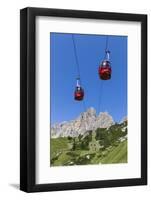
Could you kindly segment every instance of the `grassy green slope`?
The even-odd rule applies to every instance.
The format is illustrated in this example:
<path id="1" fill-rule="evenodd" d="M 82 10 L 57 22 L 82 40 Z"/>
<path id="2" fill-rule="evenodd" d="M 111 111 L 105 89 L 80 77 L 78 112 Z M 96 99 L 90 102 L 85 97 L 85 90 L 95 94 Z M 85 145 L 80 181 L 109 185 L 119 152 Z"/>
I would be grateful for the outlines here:
<path id="1" fill-rule="evenodd" d="M 101 161 L 102 164 L 117 163 L 126 163 L 127 161 L 127 140 L 121 143 L 116 147 L 112 148 L 114 149 L 108 153 L 106 157 L 104 157 Z"/>
<path id="2" fill-rule="evenodd" d="M 67 138 L 58 138 L 54 139 L 51 139 L 51 156 L 54 158 L 53 163 L 50 164 L 54 166 L 70 165 L 71 161 L 74 164 L 97 164 L 101 163 L 102 164 L 121 163 L 126 163 L 127 161 L 127 140 L 126 140 L 123 142 L 119 143 L 119 145 L 117 146 L 112 146 L 109 151 L 108 149 L 102 151 L 92 152 L 89 150 L 77 150 L 73 151 L 68 149 L 68 144 L 69 142 Z M 88 161 L 85 157 L 87 156 L 86 155 L 90 155 L 91 158 Z"/>
<path id="3" fill-rule="evenodd" d="M 94 135 L 92 135 L 92 131 L 91 131 L 84 137 L 79 137 L 79 136 L 75 138 L 67 137 L 51 138 L 50 141 L 50 162 L 51 166 L 56 166 L 75 165 L 96 164 L 100 164 L 123 163 L 127 163 L 127 140 L 123 141 L 121 141 L 122 137 L 124 139 L 127 134 L 127 122 L 124 122 L 120 124 L 116 124 L 112 125 L 109 129 L 99 128 L 96 130 Z M 93 146 L 89 147 L 92 142 Z"/>
<path id="4" fill-rule="evenodd" d="M 64 137 L 64 138 L 51 139 L 51 143 L 53 144 L 52 147 L 52 151 L 56 151 L 60 150 L 67 149 L 68 139 Z"/>
<path id="5" fill-rule="evenodd" d="M 52 153 L 55 153 L 69 149 L 68 148 L 68 139 L 64 137 L 65 138 L 60 138 L 62 137 L 58 138 L 52 138 L 50 141 L 50 149 Z"/>

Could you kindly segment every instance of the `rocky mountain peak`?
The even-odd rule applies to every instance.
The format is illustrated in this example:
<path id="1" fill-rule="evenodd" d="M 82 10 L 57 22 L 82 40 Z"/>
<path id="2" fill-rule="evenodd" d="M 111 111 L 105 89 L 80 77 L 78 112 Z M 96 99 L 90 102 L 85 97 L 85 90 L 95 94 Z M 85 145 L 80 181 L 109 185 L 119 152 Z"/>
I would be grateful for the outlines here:
<path id="1" fill-rule="evenodd" d="M 96 110 L 92 107 L 90 107 L 86 112 L 87 114 L 95 116 L 94 115 L 96 116 Z"/>
<path id="2" fill-rule="evenodd" d="M 91 130 L 95 130 L 98 128 L 107 128 L 114 124 L 115 123 L 111 115 L 110 115 L 106 112 L 101 112 L 97 117 L 96 112 L 96 110 L 92 107 L 85 112 L 81 113 L 79 117 L 76 119 L 71 121 L 58 124 L 55 124 L 55 125 L 51 127 L 51 137 L 66 137 L 68 136 L 75 137 L 79 135 L 84 135 L 87 131 Z"/>
<path id="3" fill-rule="evenodd" d="M 91 107 L 92 108 L 87 109 L 87 111 L 86 112 L 82 112 L 77 119 L 82 119 L 80 120 L 85 119 L 92 118 L 96 117 L 96 113 L 95 109 Z"/>
<path id="4" fill-rule="evenodd" d="M 100 112 L 96 120 L 96 125 L 95 125 L 98 129 L 99 127 L 102 128 L 107 128 L 114 124 L 115 123 L 111 115 L 110 116 L 108 112 Z"/>

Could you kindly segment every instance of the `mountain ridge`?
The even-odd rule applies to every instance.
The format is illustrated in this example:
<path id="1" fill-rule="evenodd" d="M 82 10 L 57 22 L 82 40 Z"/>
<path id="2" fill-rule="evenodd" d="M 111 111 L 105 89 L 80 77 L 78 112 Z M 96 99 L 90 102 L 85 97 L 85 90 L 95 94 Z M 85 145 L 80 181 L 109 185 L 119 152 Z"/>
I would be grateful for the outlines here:
<path id="1" fill-rule="evenodd" d="M 86 112 L 82 112 L 75 120 L 71 120 L 67 122 L 64 122 L 56 124 L 51 127 L 51 137 L 53 138 L 64 137 L 68 137 L 68 136 L 72 137 L 76 137 L 79 135 L 83 135 L 87 132 L 91 130 L 95 130 L 98 128 L 108 128 L 114 124 L 115 124 L 115 122 L 112 117 L 108 112 L 100 112 L 97 116 L 96 111 L 93 107 L 90 107 Z"/>

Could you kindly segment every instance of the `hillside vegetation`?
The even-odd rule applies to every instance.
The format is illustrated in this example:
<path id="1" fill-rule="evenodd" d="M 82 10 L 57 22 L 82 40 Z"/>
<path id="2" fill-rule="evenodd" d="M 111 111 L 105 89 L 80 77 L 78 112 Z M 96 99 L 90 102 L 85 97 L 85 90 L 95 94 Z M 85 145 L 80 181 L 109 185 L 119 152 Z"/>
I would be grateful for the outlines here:
<path id="1" fill-rule="evenodd" d="M 120 124 L 115 124 L 113 125 L 109 128 L 99 128 L 94 131 L 89 131 L 84 134 L 85 135 L 80 135 L 77 137 L 69 137 L 71 136 L 65 137 L 51 138 L 50 141 L 50 165 L 53 166 L 60 166 L 77 165 L 96 164 L 100 164 L 123 163 L 127 163 L 127 123 L 126 121 Z"/>

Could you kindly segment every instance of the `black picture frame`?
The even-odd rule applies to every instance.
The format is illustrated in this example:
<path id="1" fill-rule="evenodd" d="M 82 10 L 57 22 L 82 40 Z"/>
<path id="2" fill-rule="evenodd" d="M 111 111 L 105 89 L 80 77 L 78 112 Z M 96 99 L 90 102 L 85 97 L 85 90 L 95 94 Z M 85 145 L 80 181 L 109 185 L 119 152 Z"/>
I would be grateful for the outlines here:
<path id="1" fill-rule="evenodd" d="M 34 192 L 53 191 L 62 190 L 85 189 L 95 188 L 116 187 L 126 186 L 141 185 L 147 185 L 147 15 L 139 14 L 114 13 L 108 12 L 100 12 L 77 10 L 52 9 L 44 8 L 35 8 L 29 7 L 27 8 L 21 9 L 20 14 L 20 190 L 27 192 Z M 35 142 L 36 132 L 35 125 L 36 97 L 35 90 L 36 86 L 35 82 L 36 78 L 35 71 L 36 73 L 35 56 L 36 58 L 35 51 L 35 20 L 37 16 L 52 16 L 56 17 L 77 18 L 92 19 L 115 20 L 137 22 L 141 22 L 141 156 L 141 178 L 124 179 L 110 180 L 105 180 L 82 182 L 59 183 L 45 184 L 36 184 L 35 179 L 36 179 L 35 175 L 36 169 L 35 156 L 36 152 L 35 147 L 36 143 Z"/>

